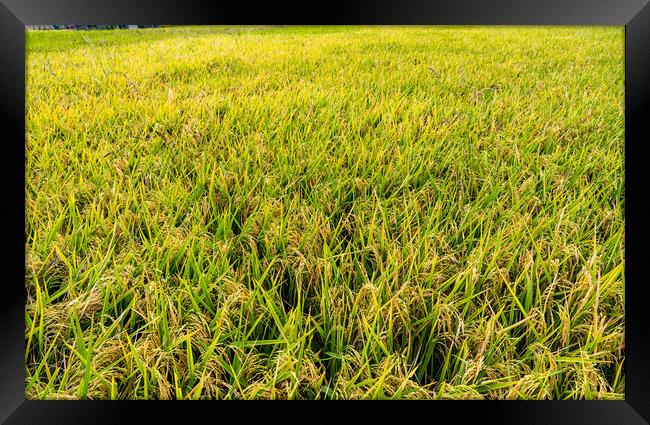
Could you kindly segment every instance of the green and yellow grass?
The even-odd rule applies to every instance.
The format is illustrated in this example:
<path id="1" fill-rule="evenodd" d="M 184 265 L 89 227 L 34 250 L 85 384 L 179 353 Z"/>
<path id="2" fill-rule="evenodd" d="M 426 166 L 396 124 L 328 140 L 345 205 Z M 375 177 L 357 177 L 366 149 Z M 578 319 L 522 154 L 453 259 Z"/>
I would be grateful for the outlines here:
<path id="1" fill-rule="evenodd" d="M 26 170 L 26 394 L 28 398 L 156 399 L 179 398 L 426 398 L 621 399 L 624 394 L 624 106 L 623 29 L 578 27 L 529 28 L 403 27 L 171 28 L 130 31 L 28 32 Z"/>

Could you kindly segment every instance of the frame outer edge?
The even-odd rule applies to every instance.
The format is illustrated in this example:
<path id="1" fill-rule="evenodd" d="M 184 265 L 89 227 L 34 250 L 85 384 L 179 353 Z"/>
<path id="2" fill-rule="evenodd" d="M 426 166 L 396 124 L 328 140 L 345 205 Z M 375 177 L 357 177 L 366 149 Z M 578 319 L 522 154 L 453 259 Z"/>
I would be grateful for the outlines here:
<path id="1" fill-rule="evenodd" d="M 10 119 L 23 119 L 22 124 L 17 127 L 24 129 L 24 116 L 16 105 L 22 105 L 24 110 L 24 100 L 15 96 L 20 93 L 24 94 L 24 80 L 20 90 L 13 85 L 19 83 L 19 77 L 12 74 L 17 70 L 24 73 L 24 25 L 5 4 L 0 4 L 0 57 L 15 59 L 15 50 L 22 48 L 23 61 L 13 64 L 7 61 L 0 83 L 4 96 L 0 96 L 0 103 L 3 116 Z M 647 421 L 650 416 L 650 407 L 647 402 L 650 397 L 650 373 L 646 359 L 647 332 L 650 327 L 649 316 L 644 312 L 634 310 L 626 319 L 626 348 L 633 347 L 638 356 L 632 356 L 626 367 L 634 371 L 636 378 L 628 379 L 632 376 L 627 374 L 626 403 Z M 0 421 L 3 421 L 24 403 L 24 356 L 22 343 L 24 339 L 22 326 L 16 330 L 5 326 L 0 338 L 0 392 Z M 647 73 L 644 81 L 626 76 L 626 112 L 630 106 L 637 108 L 637 114 L 648 105 L 648 77 L 650 70 L 647 66 L 649 60 L 640 56 L 648 56 L 647 46 L 650 39 L 650 6 L 647 2 L 626 24 L 626 71 L 630 63 L 628 38 L 644 41 L 635 46 L 645 50 L 636 50 L 633 62 L 640 62 L 645 59 Z M 5 323 L 13 323 L 17 314 L 21 324 L 24 320 L 24 287 L 15 292 L 10 292 L 11 296 L 5 299 L 5 308 L 0 310 Z M 20 228 L 15 230 L 23 243 L 22 230 L 25 210 L 7 212 L 3 206 L 0 211 L 0 216 L 9 221 L 20 220 Z M 626 118 L 626 135 L 650 134 L 648 125 L 643 119 L 635 121 L 635 128 L 631 127 Z M 20 251 L 11 253 L 11 248 L 1 248 L 5 254 L 2 261 L 9 267 L 15 269 L 14 257 L 19 254 L 24 256 L 24 242 Z M 650 220 L 650 213 L 646 210 L 635 209 L 626 213 L 626 220 L 646 221 Z M 643 232 L 634 238 L 641 238 L 650 234 L 647 223 L 643 228 Z M 640 83 L 636 95 L 630 92 L 628 85 Z M 629 151 L 627 147 L 630 143 L 626 140 L 626 175 L 628 168 Z M 22 34 L 22 42 L 17 48 L 15 42 L 20 31 Z M 12 356 L 17 353 L 20 361 L 16 367 L 15 360 Z M 650 176 L 649 171 L 641 169 L 641 175 Z M 630 316 L 636 325 L 630 326 Z M 630 232 L 626 232 L 626 246 L 628 237 Z M 635 139 L 636 144 L 644 141 Z M 24 133 L 18 138 L 24 140 Z"/>
<path id="2" fill-rule="evenodd" d="M 9 275 L 5 276 L 0 317 L 2 328 L 0 335 L 0 421 L 3 421 L 25 401 L 24 322 L 25 288 L 23 283 L 24 275 L 24 186 L 25 95 L 25 26 L 4 4 L 0 4 L 0 69 L 0 113 L 4 122 L 10 125 L 3 128 L 3 138 L 5 150 L 4 164 L 0 169 L 0 178 L 5 182 L 11 182 L 3 188 L 3 198 L 0 204 L 0 220 L 3 224 L 3 243 L 0 247 L 0 258 L 5 270 L 12 271 Z M 14 244 L 20 240 L 19 250 Z M 14 156 L 16 152 L 20 152 L 19 157 Z"/>
<path id="3" fill-rule="evenodd" d="M 650 44 L 650 3 L 646 2 L 645 6 L 638 11 L 625 27 L 625 109 L 626 113 L 625 134 L 625 189 L 626 193 L 625 274 L 627 282 L 625 293 L 625 318 L 626 384 L 625 397 L 627 402 L 646 422 L 650 422 L 650 371 L 648 333 L 650 326 L 650 313 L 642 304 L 646 302 L 648 291 L 644 266 L 647 262 L 647 241 L 650 236 L 650 203 L 647 196 L 650 179 L 650 168 L 647 163 L 647 148 L 650 126 L 647 115 L 650 108 L 650 52 L 648 48 Z M 634 284 L 635 292 L 633 296 L 629 289 Z"/>

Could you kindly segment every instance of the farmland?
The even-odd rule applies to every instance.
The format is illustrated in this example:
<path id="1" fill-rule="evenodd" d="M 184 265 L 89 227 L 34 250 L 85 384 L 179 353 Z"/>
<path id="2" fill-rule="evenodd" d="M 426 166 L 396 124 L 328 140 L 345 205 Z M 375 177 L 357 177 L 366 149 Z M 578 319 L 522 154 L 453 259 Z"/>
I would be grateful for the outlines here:
<path id="1" fill-rule="evenodd" d="M 310 399 L 395 398 L 462 399 L 622 399 L 625 393 L 624 338 L 624 28 L 608 27 L 175 27 L 135 30 L 27 32 L 25 204 L 25 333 L 26 397 L 32 399 Z"/>

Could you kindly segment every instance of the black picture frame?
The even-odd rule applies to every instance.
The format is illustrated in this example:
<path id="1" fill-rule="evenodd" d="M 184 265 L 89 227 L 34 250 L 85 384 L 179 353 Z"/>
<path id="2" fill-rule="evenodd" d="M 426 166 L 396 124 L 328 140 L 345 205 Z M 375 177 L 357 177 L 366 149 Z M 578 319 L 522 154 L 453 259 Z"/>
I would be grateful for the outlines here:
<path id="1" fill-rule="evenodd" d="M 645 306 L 648 292 L 644 277 L 645 249 L 650 237 L 650 211 L 647 184 L 650 180 L 650 171 L 645 155 L 650 133 L 650 7 L 647 0 L 571 0 L 425 1 L 421 0 L 325 2 L 314 5 L 286 5 L 275 2 L 225 2 L 190 0 L 129 1 L 75 0 L 0 0 L 0 102 L 3 120 L 3 165 L 0 169 L 4 202 L 0 203 L 3 240 L 0 258 L 5 272 L 2 295 L 0 346 L 0 420 L 8 424 L 130 423 L 138 420 L 172 422 L 189 420 L 199 414 L 214 421 L 226 420 L 225 412 L 245 420 L 287 421 L 367 420 L 371 410 L 387 420 L 392 416 L 402 421 L 415 415 L 436 421 L 446 417 L 461 423 L 483 422 L 505 424 L 647 424 L 650 420 L 650 349 L 648 344 L 650 309 Z M 168 402 L 100 401 L 38 401 L 24 400 L 24 308 L 26 296 L 23 280 L 24 276 L 25 162 L 24 140 L 25 122 L 25 24 L 89 24 L 137 23 L 142 24 L 302 24 L 533 25 L 625 25 L 625 227 L 626 271 L 625 308 L 626 392 L 624 401 L 439 401 L 435 404 L 411 404 L 405 408 L 384 405 L 328 408 L 329 404 L 316 406 L 268 404 L 258 409 L 239 405 L 196 402 L 189 407 Z"/>

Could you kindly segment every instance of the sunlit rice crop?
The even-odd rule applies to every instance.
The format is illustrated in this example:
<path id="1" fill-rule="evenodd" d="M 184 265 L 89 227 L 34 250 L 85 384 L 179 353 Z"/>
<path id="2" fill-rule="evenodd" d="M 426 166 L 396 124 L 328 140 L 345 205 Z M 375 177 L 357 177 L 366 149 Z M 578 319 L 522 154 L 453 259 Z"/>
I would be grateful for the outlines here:
<path id="1" fill-rule="evenodd" d="M 26 394 L 28 398 L 155 399 L 182 398 L 352 398 L 621 399 L 624 395 L 624 112 L 623 28 L 607 27 L 183 27 L 139 30 L 27 32 L 26 235 Z"/>

